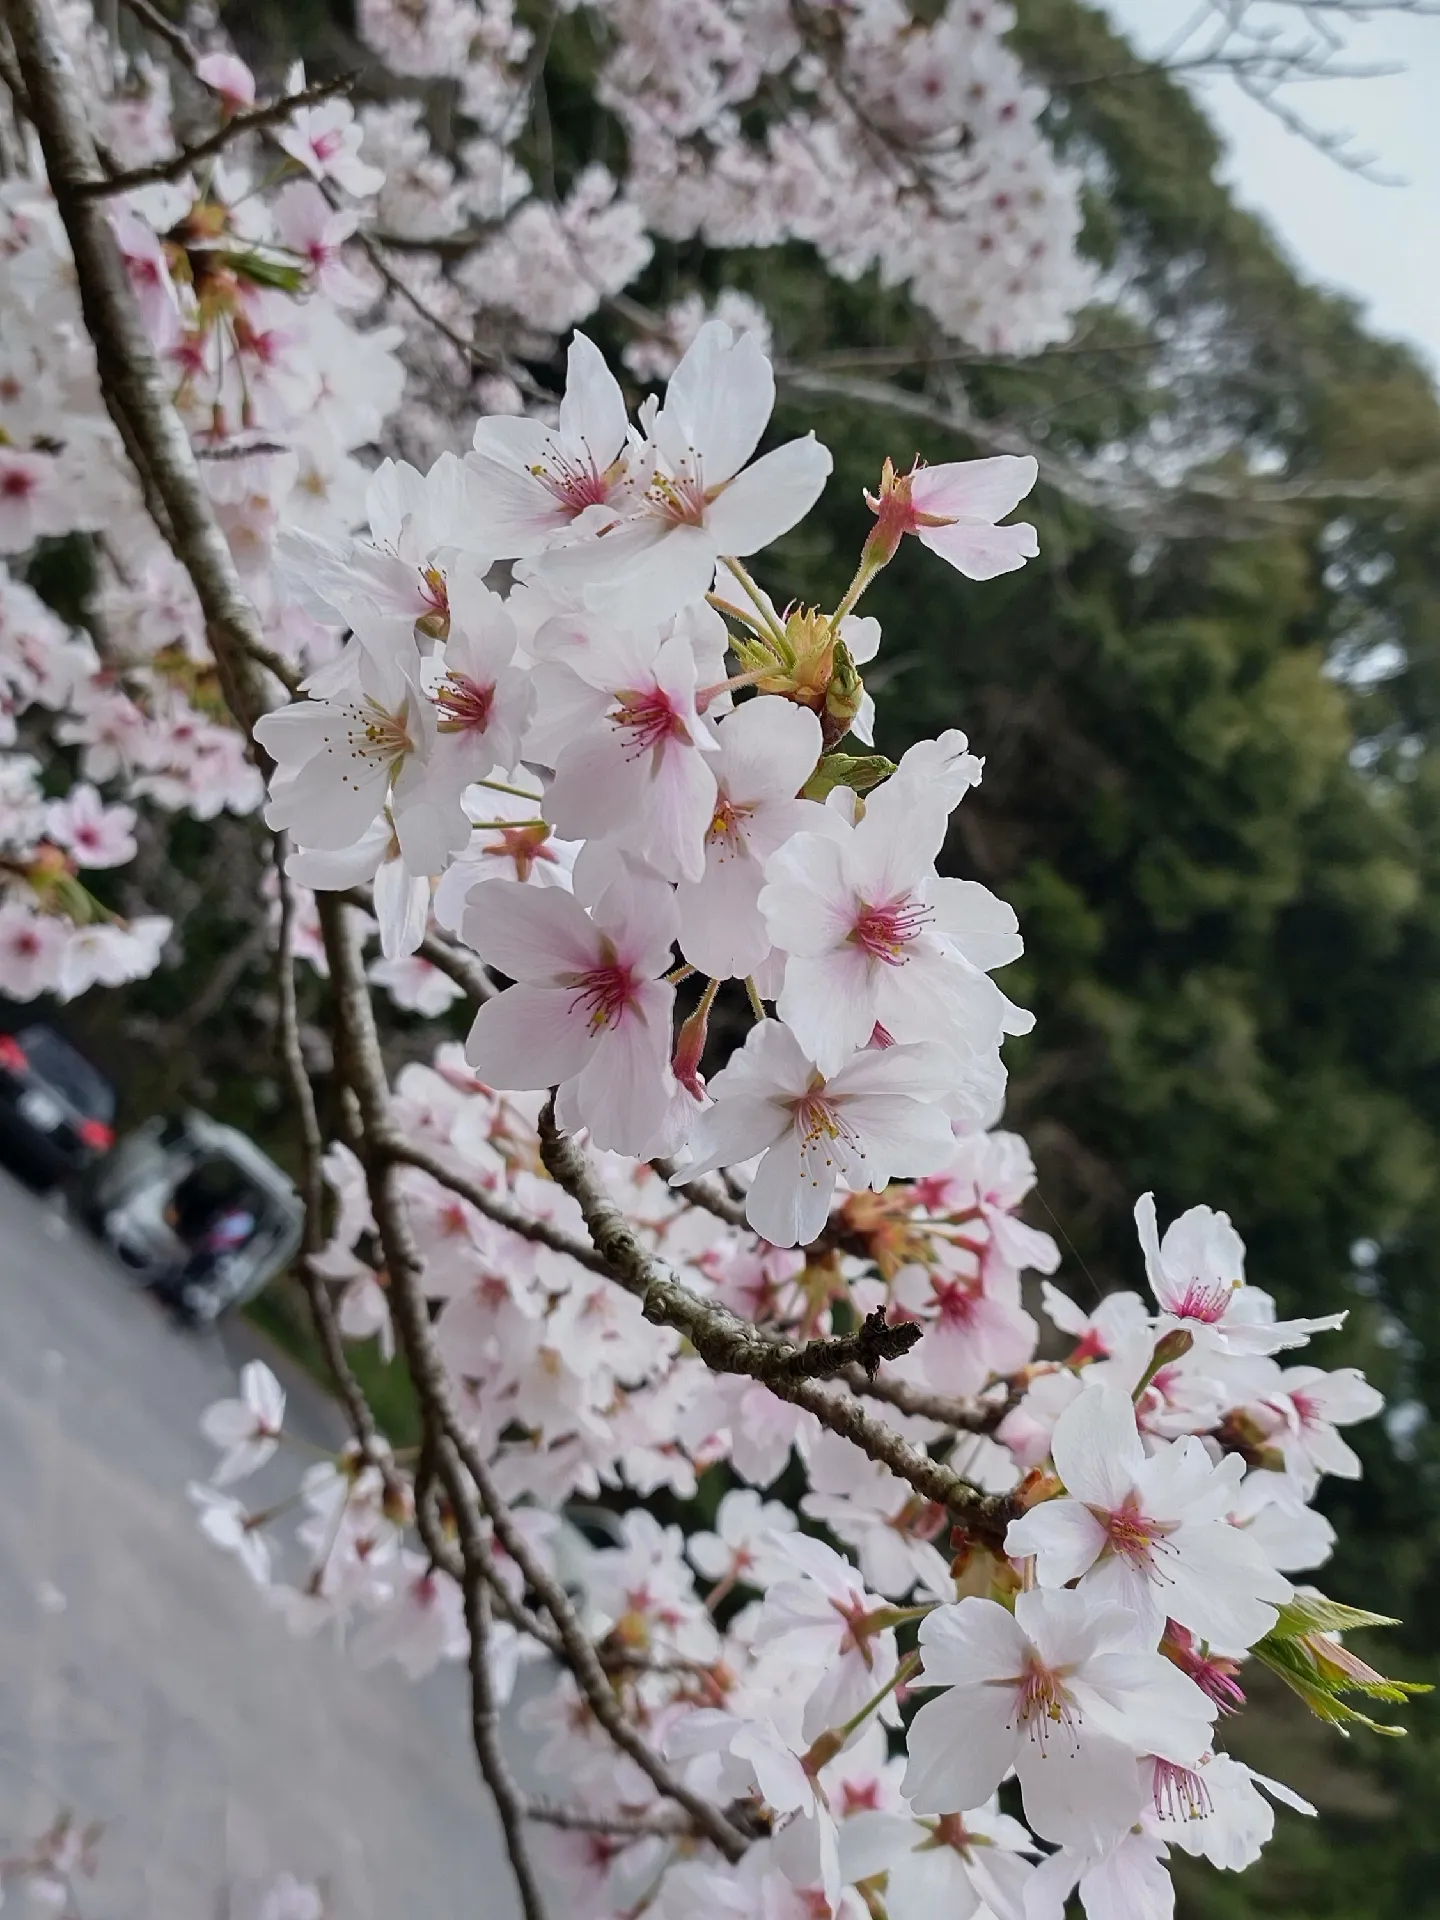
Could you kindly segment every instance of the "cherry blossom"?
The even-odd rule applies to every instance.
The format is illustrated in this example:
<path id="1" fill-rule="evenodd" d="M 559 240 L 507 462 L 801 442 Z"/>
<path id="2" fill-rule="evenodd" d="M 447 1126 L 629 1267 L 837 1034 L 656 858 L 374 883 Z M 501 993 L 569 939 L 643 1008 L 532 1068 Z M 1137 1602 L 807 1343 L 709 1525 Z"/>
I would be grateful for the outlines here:
<path id="1" fill-rule="evenodd" d="M 526 417 L 489 416 L 478 422 L 466 464 L 475 477 L 474 499 L 486 530 L 486 540 L 500 558 L 524 558 L 540 553 L 557 537 L 609 524 L 647 484 L 650 461 L 633 446 L 622 390 L 599 351 L 583 332 L 575 332 L 568 352 L 566 385 L 554 430 Z"/>
<path id="2" fill-rule="evenodd" d="M 1025 1031 L 1030 1024 L 987 977 L 987 970 L 1016 958 L 1022 949 L 1011 910 L 976 883 L 936 878 L 934 864 L 947 828 L 940 806 L 880 808 L 877 800 L 858 827 L 797 834 L 769 858 L 760 905 L 772 943 L 788 956 L 777 1010 L 824 1071 L 832 1071 L 879 1026 L 898 1042 L 931 1039 L 981 1055 L 998 1044 L 1004 1031 Z"/>
<path id="3" fill-rule="evenodd" d="M 676 924 L 672 892 L 651 877 L 626 872 L 604 891 L 590 914 L 569 894 L 506 880 L 485 881 L 473 891 L 463 924 L 467 940 L 481 957 L 518 983 L 478 1011 L 467 1044 L 467 1059 L 494 1086 L 542 1088 L 559 1083 L 561 1103 L 603 1148 L 640 1153 L 663 1124 L 670 1085 L 668 1067 L 673 988 L 661 978 L 670 960 Z"/>
<path id="4" fill-rule="evenodd" d="M 1253 1538 L 1229 1524 L 1228 1513 L 1245 1466 L 1233 1453 L 1216 1466 L 1196 1438 L 1175 1441 L 1147 1455 L 1138 1433 L 1130 1398 L 1115 1386 L 1092 1385 L 1059 1417 L 1051 1452 L 1068 1497 L 1043 1503 L 1010 1524 L 1006 1551 L 1035 1557 L 1041 1585 L 1060 1588 L 1077 1578 L 1098 1601 L 1126 1609 L 1141 1640 L 1154 1643 L 1167 1616 L 1225 1650 L 1243 1650 L 1274 1626 L 1277 1605 L 1290 1597 L 1290 1584 L 1269 1565 Z"/>
<path id="5" fill-rule="evenodd" d="M 240 1372 L 240 1398 L 215 1401 L 202 1415 L 201 1430 L 211 1443 L 224 1451 L 210 1479 L 214 1486 L 225 1486 L 254 1473 L 273 1456 L 278 1446 L 284 1419 L 285 1394 L 274 1374 L 262 1361 L 250 1361 Z"/>
<path id="6" fill-rule="evenodd" d="M 918 1814 L 944 1814 L 983 1804 L 1012 1765 L 1019 1776 L 1027 1821 L 1042 1837 L 1069 1845 L 1105 1847 L 1139 1815 L 1143 1802 L 1134 1757 L 1153 1750 L 1190 1766 L 1206 1748 L 1215 1708 L 1192 1682 L 1154 1652 L 1137 1650 L 1132 1619 L 1082 1593 L 1060 1590 L 1020 1593 L 1012 1614 L 992 1600 L 971 1597 L 927 1615 L 919 1630 L 927 1680 L 945 1690 L 922 1706 L 908 1732 L 909 1761 L 903 1788 Z"/>
<path id="7" fill-rule="evenodd" d="M 773 371 L 752 334 L 737 335 L 719 319 L 703 326 L 668 382 L 664 404 L 650 427 L 659 462 L 636 510 L 592 542 L 583 539 L 550 551 L 545 571 L 558 582 L 578 584 L 586 602 L 598 612 L 662 619 L 706 593 L 721 555 L 748 556 L 786 532 L 813 506 L 832 468 L 830 453 L 811 436 L 789 442 L 748 465 L 774 407 Z"/>
<path id="8" fill-rule="evenodd" d="M 704 840 L 704 873 L 699 879 L 688 877 L 677 890 L 680 947 L 687 960 L 705 974 L 718 978 L 753 975 L 764 962 L 772 944 L 759 908 L 767 856 L 807 825 L 816 805 L 795 797 L 819 759 L 822 742 L 820 723 L 808 709 L 762 695 L 735 710 L 716 727 L 719 750 L 712 765 L 716 794 Z"/>
<path id="9" fill-rule="evenodd" d="M 1187 1330 L 1198 1344 L 1231 1354 L 1268 1354 L 1303 1343 L 1312 1334 L 1344 1325 L 1344 1312 L 1305 1320 L 1276 1322 L 1269 1297 L 1244 1282 L 1244 1244 L 1226 1216 L 1203 1206 L 1193 1207 L 1173 1221 L 1160 1240 L 1153 1195 L 1147 1193 L 1136 1203 L 1135 1216 L 1150 1286 L 1162 1310 L 1162 1325 Z"/>
<path id="10" fill-rule="evenodd" d="M 821 1075 L 787 1026 L 769 1019 L 752 1028 L 744 1046 L 709 1084 L 715 1103 L 698 1117 L 691 1144 L 692 1160 L 676 1177 L 678 1183 L 758 1154 L 762 1156 L 746 1197 L 746 1217 L 755 1230 L 776 1246 L 803 1245 L 814 1239 L 823 1226 L 839 1179 L 854 1188 L 881 1190 L 894 1173 L 934 1171 L 948 1155 L 953 1137 L 946 1116 L 932 1102 L 957 1073 L 956 1063 L 940 1049 L 902 1045 L 857 1055 L 830 1078 Z"/>

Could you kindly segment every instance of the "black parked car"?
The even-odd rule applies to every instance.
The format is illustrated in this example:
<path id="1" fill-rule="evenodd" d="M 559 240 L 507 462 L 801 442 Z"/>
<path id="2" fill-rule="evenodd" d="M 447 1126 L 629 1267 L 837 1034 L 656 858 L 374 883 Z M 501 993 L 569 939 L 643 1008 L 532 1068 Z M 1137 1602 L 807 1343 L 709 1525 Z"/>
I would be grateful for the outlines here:
<path id="1" fill-rule="evenodd" d="M 50 1187 L 86 1172 L 114 1143 L 115 1089 L 90 1062 L 52 1028 L 37 1024 L 0 1036 L 0 1158 L 25 1178 Z"/>

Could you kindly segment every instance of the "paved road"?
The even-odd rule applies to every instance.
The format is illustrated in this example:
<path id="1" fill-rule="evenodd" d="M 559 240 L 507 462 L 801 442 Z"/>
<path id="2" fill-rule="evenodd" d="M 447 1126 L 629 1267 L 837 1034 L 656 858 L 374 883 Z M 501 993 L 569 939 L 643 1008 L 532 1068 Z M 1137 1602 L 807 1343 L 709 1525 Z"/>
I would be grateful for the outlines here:
<path id="1" fill-rule="evenodd" d="M 453 1667 L 415 1688 L 393 1671 L 363 1676 L 329 1643 L 298 1644 L 263 1607 L 236 1568 L 198 1536 L 183 1489 L 214 1462 L 195 1425 L 205 1404 L 231 1390 L 238 1365 L 262 1348 L 242 1325 L 199 1338 L 177 1332 L 82 1233 L 0 1173 L 0 1851 L 41 1829 L 62 1806 L 107 1823 L 98 1877 L 84 1892 L 85 1920 L 204 1920 L 227 1913 L 227 1893 L 255 1873 L 285 1870 L 328 1880 L 334 1920 L 512 1920 L 515 1906 L 466 1737 L 464 1680 Z M 337 1436 L 333 1410 L 282 1358 L 264 1351 L 290 1390 L 294 1415 L 318 1437 Z M 292 1484 L 292 1473 L 258 1482 L 262 1496 Z"/>

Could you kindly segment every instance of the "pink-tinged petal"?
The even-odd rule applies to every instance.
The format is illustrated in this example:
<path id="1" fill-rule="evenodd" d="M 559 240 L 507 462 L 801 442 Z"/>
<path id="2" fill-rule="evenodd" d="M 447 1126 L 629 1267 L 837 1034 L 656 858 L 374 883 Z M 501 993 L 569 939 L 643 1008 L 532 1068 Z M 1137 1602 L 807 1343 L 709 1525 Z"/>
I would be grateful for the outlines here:
<path id="1" fill-rule="evenodd" d="M 788 1111 L 775 1101 L 742 1096 L 721 1100 L 701 1114 L 691 1141 L 692 1161 L 676 1175 L 673 1184 L 678 1185 L 713 1170 L 743 1163 L 771 1146 L 793 1127 Z"/>
<path id="2" fill-rule="evenodd" d="M 628 420 L 623 393 L 603 354 L 585 334 L 575 332 L 568 352 L 566 386 L 559 410 L 559 430 L 567 445 L 583 446 L 590 455 L 597 471 L 603 473 L 621 452 L 627 438 Z"/>
<path id="3" fill-rule="evenodd" d="M 697 463 L 702 484 L 710 487 L 732 478 L 752 455 L 774 407 L 774 379 L 770 363 L 752 334 L 734 335 L 726 323 L 712 320 L 703 325 L 677 366 L 667 386 L 663 411 L 657 420 L 656 437 L 668 462 L 677 470 Z"/>
<path id="4" fill-rule="evenodd" d="M 669 1066 L 674 988 L 655 980 L 640 987 L 617 1021 L 601 1033 L 591 1058 L 574 1087 L 574 1099 L 598 1149 L 636 1155 L 644 1151 L 664 1121 L 672 1085 Z"/>
<path id="5" fill-rule="evenodd" d="M 704 879 L 680 884 L 676 894 L 679 917 L 679 945 L 684 958 L 706 976 L 723 979 L 751 975 L 769 953 L 771 942 L 757 904 L 764 877 L 760 863 L 740 849 L 718 859 L 713 846 L 708 852 Z"/>
<path id="6" fill-rule="evenodd" d="M 710 1089 L 717 1099 L 739 1097 L 796 1099 L 808 1090 L 813 1076 L 813 1065 L 802 1051 L 793 1033 L 780 1020 L 768 1019 L 752 1027 L 742 1048 L 732 1055 L 724 1068 L 714 1077 Z"/>
<path id="7" fill-rule="evenodd" d="M 1012 1557 L 1036 1556 L 1039 1581 L 1043 1586 L 1062 1586 L 1090 1570 L 1103 1550 L 1107 1539 L 1106 1528 L 1083 1503 L 1069 1498 L 1044 1502 L 1011 1523 L 1005 1537 L 1005 1551 Z"/>
<path id="8" fill-rule="evenodd" d="M 541 984 L 557 982 L 594 968 L 600 961 L 600 937 L 594 924 L 574 897 L 558 889 L 531 887 L 515 880 L 486 880 L 471 890 L 463 922 L 463 938 L 483 960 L 511 978 Z"/>
<path id="9" fill-rule="evenodd" d="M 1039 552 L 1037 530 L 1027 522 L 997 527 L 979 527 L 963 524 L 918 530 L 921 542 L 971 580 L 982 582 L 1019 569 Z"/>
<path id="10" fill-rule="evenodd" d="M 808 1178 L 803 1166 L 797 1129 L 790 1123 L 779 1140 L 764 1155 L 746 1196 L 746 1218 L 757 1233 L 777 1246 L 800 1246 L 809 1244 L 825 1226 L 834 1189 L 833 1173 L 827 1183 Z"/>
<path id="11" fill-rule="evenodd" d="M 1024 1740 L 1016 1722 L 1016 1693 L 1014 1687 L 982 1685 L 953 1688 L 922 1706 L 912 1722 L 907 1735 L 908 1761 L 901 1788 L 917 1815 L 962 1812 L 984 1804 L 1016 1759 Z"/>
<path id="12" fill-rule="evenodd" d="M 374 909 L 379 926 L 382 952 L 387 959 L 407 956 L 417 951 L 425 935 L 430 903 L 430 884 L 428 878 L 412 876 L 400 859 L 386 859 L 377 869 L 374 884 Z"/>
<path id="13" fill-rule="evenodd" d="M 1276 1607 L 1291 1598 L 1291 1583 L 1274 1569 L 1257 1543 L 1244 1531 L 1221 1521 L 1189 1527 L 1182 1526 L 1174 1537 L 1175 1554 L 1165 1562 L 1166 1602 L 1170 1617 L 1221 1649 L 1237 1652 L 1254 1644 L 1276 1624 Z"/>
<path id="14" fill-rule="evenodd" d="M 1102 1385 L 1090 1388 L 1062 1414 L 1055 1431 L 1052 1448 L 1055 1467 L 1068 1492 L 1078 1500 L 1110 1512 L 1122 1508 L 1146 1462 L 1130 1397 L 1116 1388 Z"/>
<path id="15" fill-rule="evenodd" d="M 599 539 L 552 551 L 544 561 L 545 573 L 581 592 L 586 606 L 602 616 L 637 624 L 661 621 L 702 599 L 712 584 L 718 548 L 709 528 L 687 524 L 670 526 L 653 519 L 634 525 L 624 525 Z"/>
<path id="16" fill-rule="evenodd" d="M 1133 1754 L 1155 1754 L 1178 1765 L 1192 1766 L 1209 1745 L 1217 1707 L 1192 1680 L 1162 1656 L 1148 1650 L 1103 1652 L 1086 1660 L 1083 1677 L 1072 1681 L 1072 1689 L 1086 1719 L 1100 1734 L 1129 1748 Z M 1135 1623 L 1120 1619 L 1133 1635 Z"/>
<path id="17" fill-rule="evenodd" d="M 689 746 L 671 742 L 651 756 L 642 819 L 636 823 L 641 835 L 643 856 L 667 879 L 699 881 L 706 868 L 706 833 L 714 815 L 717 789 L 714 772 L 706 756 Z"/>
<path id="18" fill-rule="evenodd" d="M 940 1608 L 920 1622 L 919 1637 L 928 1680 L 944 1686 L 981 1686 L 999 1677 L 1021 1672 L 1029 1651 L 1027 1636 L 1008 1610 L 992 1600 L 968 1597 L 955 1605 Z"/>
<path id="19" fill-rule="evenodd" d="M 766 861 L 767 888 L 759 900 L 773 944 L 790 954 L 819 955 L 844 941 L 854 922 L 855 904 L 847 876 L 845 843 L 825 833 L 803 833 L 795 836 Z M 849 828 L 839 829 L 849 838 Z"/>
<path id="20" fill-rule="evenodd" d="M 637 975 L 653 979 L 669 966 L 678 923 L 673 889 L 653 874 L 626 863 L 593 905 L 593 918 L 597 929 L 611 940 L 618 960 Z"/>
<path id="21" fill-rule="evenodd" d="M 811 435 L 790 442 L 762 457 L 738 475 L 706 509 L 706 527 L 717 551 L 744 557 L 776 540 L 803 519 L 818 499 L 834 466 L 830 452 Z"/>
<path id="22" fill-rule="evenodd" d="M 1086 1726 L 1078 1736 L 1063 1725 L 1053 1728 L 1043 1745 L 1039 1737 L 1022 1738 L 1016 1758 L 1026 1821 L 1041 1837 L 1094 1854 L 1104 1853 L 1136 1820 L 1145 1802 L 1133 1756 L 1122 1746 L 1097 1735 Z"/>
<path id="23" fill-rule="evenodd" d="M 938 928 L 974 966 L 986 972 L 1014 961 L 1023 954 L 1023 942 L 1018 930 L 1018 918 L 1012 908 L 979 882 L 943 877 L 932 885 L 931 894 Z"/>
<path id="24" fill-rule="evenodd" d="M 1004 518 L 1032 491 L 1038 476 L 1038 462 L 1031 456 L 1000 456 L 920 468 L 911 478 L 911 501 L 922 512 L 975 523 L 992 524 Z"/>
<path id="25" fill-rule="evenodd" d="M 801 1045 L 823 1074 L 837 1073 L 857 1049 L 865 1045 L 873 1031 L 877 1015 L 871 984 L 872 964 L 860 947 L 847 945 L 814 957 L 791 955 L 786 964 L 785 982 L 776 1004 L 780 1017 L 793 1029 Z"/>
<path id="26" fill-rule="evenodd" d="M 776 696 L 760 695 L 739 706 L 720 723 L 718 733 L 722 756 L 716 773 L 733 805 L 751 807 L 761 802 L 791 800 L 810 775 L 822 752 L 823 738 L 819 720 L 812 711 Z"/>
<path id="27" fill-rule="evenodd" d="M 466 1043 L 466 1059 L 483 1081 L 501 1090 L 534 1090 L 547 1088 L 581 1073 L 594 1054 L 597 1043 L 586 1008 L 567 990 L 517 985 L 479 1008 Z"/>
<path id="28" fill-rule="evenodd" d="M 859 1135 L 865 1149 L 868 1181 L 878 1191 L 894 1176 L 917 1176 L 942 1170 L 954 1155 L 954 1136 L 949 1117 L 940 1106 L 928 1105 L 910 1096 L 877 1094 L 845 1100 L 841 1113 Z M 846 1176 L 854 1186 L 856 1177 L 846 1168 Z"/>

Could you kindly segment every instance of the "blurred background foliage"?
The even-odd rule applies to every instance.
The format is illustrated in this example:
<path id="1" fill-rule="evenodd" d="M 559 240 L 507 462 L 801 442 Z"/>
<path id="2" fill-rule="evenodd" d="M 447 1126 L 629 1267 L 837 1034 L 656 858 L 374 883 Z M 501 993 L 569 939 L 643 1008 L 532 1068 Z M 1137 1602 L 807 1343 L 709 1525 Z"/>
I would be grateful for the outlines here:
<path id="1" fill-rule="evenodd" d="M 663 245 L 636 296 L 656 306 L 692 287 L 750 289 L 772 314 L 781 361 L 882 375 L 900 397 L 891 409 L 783 384 L 776 435 L 817 428 L 837 465 L 821 507 L 769 561 L 776 595 L 838 596 L 869 520 L 861 497 L 884 457 L 962 458 L 976 446 L 922 415 L 956 374 L 979 421 L 1015 423 L 1058 468 L 1132 478 L 1109 488 L 1043 486 L 1035 501 L 1042 557 L 1017 576 L 976 588 L 908 545 L 866 600 L 887 636 L 876 677 L 882 748 L 959 725 L 986 759 L 985 782 L 957 811 L 947 858 L 1016 905 L 1028 944 L 1006 987 L 1039 1016 L 1033 1037 L 1011 1045 L 1011 1123 L 1030 1138 L 1041 1171 L 1036 1222 L 1061 1234 L 1067 1283 L 1080 1300 L 1141 1279 L 1129 1210 L 1137 1193 L 1156 1188 L 1163 1217 L 1200 1200 L 1228 1209 L 1250 1245 L 1250 1275 L 1293 1314 L 1349 1307 L 1349 1327 L 1313 1353 L 1320 1365 L 1360 1364 L 1391 1398 L 1389 1420 L 1359 1434 L 1365 1482 L 1327 1484 L 1341 1545 L 1325 1590 L 1405 1618 L 1383 1659 L 1408 1678 L 1440 1678 L 1440 1426 L 1440 1161 L 1440 412 L 1429 376 L 1405 348 L 1371 337 L 1354 305 L 1303 284 L 1272 235 L 1216 182 L 1216 137 L 1191 97 L 1074 0 L 1019 0 L 1018 41 L 1053 95 L 1053 134 L 1088 178 L 1086 241 L 1103 289 L 1072 344 L 1027 363 L 957 362 L 902 300 L 870 282 L 838 286 L 801 250 L 731 256 Z M 125 995 L 95 995 L 66 1018 L 121 1080 L 131 1115 L 194 1100 L 286 1152 L 287 1116 L 270 1062 L 273 1000 L 255 914 L 264 861 L 255 823 L 154 825 L 135 891 L 183 924 L 184 958 Z M 1286 1707 L 1255 1748 L 1240 1724 L 1234 1747 L 1317 1800 L 1318 1823 L 1283 1814 L 1262 1866 L 1244 1875 L 1181 1874 L 1181 1910 L 1195 1920 L 1408 1920 L 1440 1912 L 1440 1713 L 1418 1701 L 1407 1740 L 1339 1739 Z M 561 16 L 547 69 L 547 175 L 562 181 L 609 138 L 586 88 L 596 52 L 581 21 Z M 237 39 L 269 71 L 302 50 L 316 68 L 356 61 L 343 8 L 249 0 L 229 9 Z M 435 1028 L 396 1016 L 396 1057 L 428 1053 Z M 618 354 L 625 323 L 602 311 L 589 330 Z M 51 561 L 44 585 L 62 604 L 74 575 Z"/>

